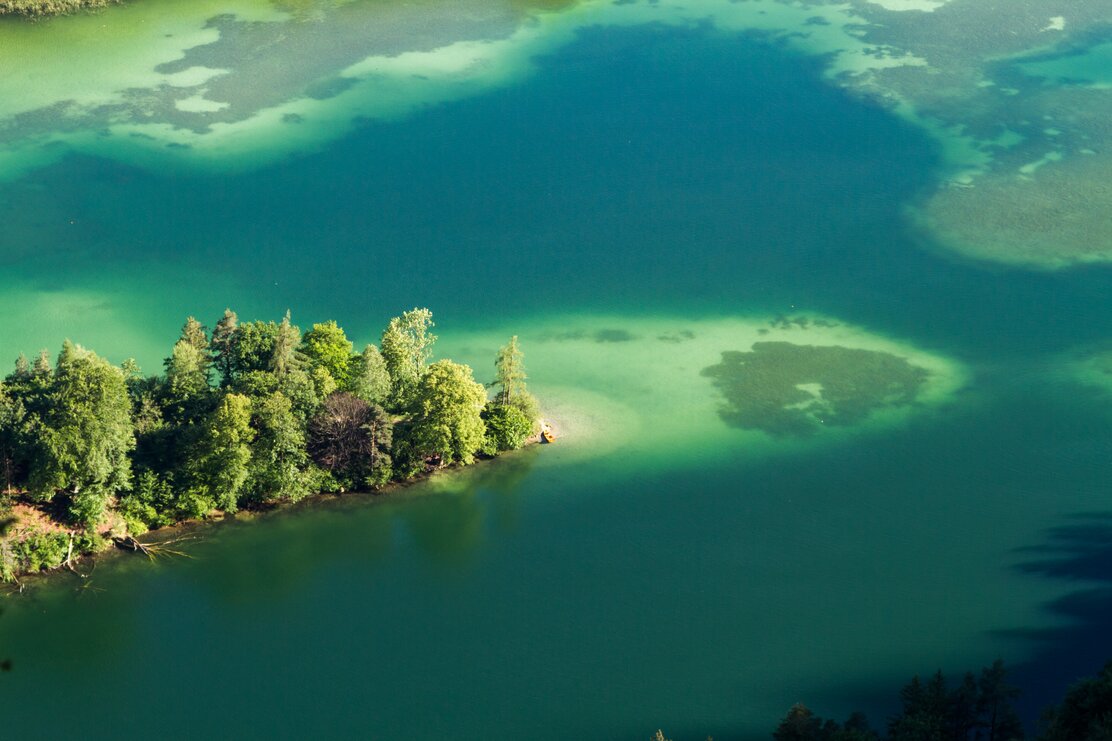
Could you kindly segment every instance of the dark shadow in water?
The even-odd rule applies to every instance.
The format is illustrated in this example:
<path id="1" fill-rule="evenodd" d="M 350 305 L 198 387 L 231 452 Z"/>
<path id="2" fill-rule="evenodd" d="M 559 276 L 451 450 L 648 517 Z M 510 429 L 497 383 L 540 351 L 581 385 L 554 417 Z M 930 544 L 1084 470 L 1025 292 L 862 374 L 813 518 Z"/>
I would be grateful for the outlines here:
<path id="1" fill-rule="evenodd" d="M 1107 629 L 1112 615 L 1112 511 L 1076 513 L 1067 517 L 1065 523 L 1046 529 L 1044 544 L 1023 548 L 1019 552 L 1026 559 L 1016 567 L 1025 573 L 1077 584 L 1077 589 L 1046 604 L 1046 609 L 1065 623 L 1057 627 L 1009 631 L 1005 634 L 1032 641 L 1037 647 L 1034 658 L 1016 668 L 1012 679 L 1023 689 L 1022 708 L 1025 722 L 1033 725 L 1046 707 L 1059 701 L 1069 685 L 1081 678 L 1096 673 L 1112 655 L 1112 633 Z"/>

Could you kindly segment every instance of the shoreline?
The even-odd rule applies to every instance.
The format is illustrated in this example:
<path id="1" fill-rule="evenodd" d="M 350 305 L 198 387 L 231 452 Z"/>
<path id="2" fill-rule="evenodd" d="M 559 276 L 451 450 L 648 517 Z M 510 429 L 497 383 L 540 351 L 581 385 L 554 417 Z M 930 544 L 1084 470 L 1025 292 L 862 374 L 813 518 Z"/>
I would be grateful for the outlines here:
<path id="1" fill-rule="evenodd" d="M 370 503 L 382 498 L 395 496 L 420 484 L 427 483 L 439 476 L 456 474 L 498 461 L 507 455 L 550 444 L 542 441 L 540 432 L 529 437 L 520 449 L 501 452 L 494 456 L 480 457 L 471 465 L 453 464 L 429 469 L 414 477 L 401 481 L 392 481 L 378 489 L 340 492 L 317 492 L 295 502 L 277 502 L 246 507 L 230 515 L 221 512 L 205 519 L 186 519 L 149 531 L 137 537 L 129 533 L 123 536 L 111 536 L 109 531 L 100 534 L 106 539 L 102 550 L 74 554 L 72 559 L 51 568 L 32 572 L 17 572 L 11 581 L 0 583 L 6 597 L 23 593 L 28 584 L 56 579 L 68 572 L 82 581 L 90 577 L 99 559 L 138 555 L 146 555 L 149 560 L 158 559 L 160 547 L 183 539 L 193 532 L 212 527 L 242 518 L 246 521 L 281 512 L 289 512 L 301 508 L 356 498 Z M 551 420 L 545 419 L 554 433 L 559 433 L 560 427 Z M 88 573 L 82 573 L 80 567 L 91 563 L 92 567 Z M 76 537 L 78 533 L 66 530 L 70 534 Z M 42 511 L 32 508 L 37 514 Z"/>

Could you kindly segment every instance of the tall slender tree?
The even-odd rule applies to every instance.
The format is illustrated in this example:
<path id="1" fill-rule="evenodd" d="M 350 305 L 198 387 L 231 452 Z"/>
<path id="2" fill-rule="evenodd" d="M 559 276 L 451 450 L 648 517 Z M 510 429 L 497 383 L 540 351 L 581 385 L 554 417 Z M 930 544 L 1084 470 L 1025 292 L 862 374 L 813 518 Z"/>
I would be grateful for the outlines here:
<path id="1" fill-rule="evenodd" d="M 300 339 L 300 330 L 291 323 L 291 315 L 288 309 L 275 335 L 270 362 L 270 370 L 280 378 L 300 365 L 297 350 Z"/>
<path id="2" fill-rule="evenodd" d="M 226 385 L 231 382 L 236 355 L 235 348 L 237 341 L 238 318 L 236 313 L 227 307 L 223 315 L 214 328 L 210 346 L 214 365 L 221 377 L 221 384 Z"/>
<path id="3" fill-rule="evenodd" d="M 391 379 L 384 360 L 376 345 L 367 345 L 354 365 L 354 370 L 352 378 L 349 384 L 349 388 L 352 393 L 370 403 L 380 405 L 387 403 L 391 388 Z"/>
<path id="4" fill-rule="evenodd" d="M 514 334 L 508 344 L 500 349 L 495 362 L 496 370 L 496 377 L 495 384 L 499 389 L 496 399 L 503 404 L 509 404 L 511 400 L 522 395 L 526 392 L 526 375 L 524 367 L 524 355 L 518 344 L 518 337 Z"/>

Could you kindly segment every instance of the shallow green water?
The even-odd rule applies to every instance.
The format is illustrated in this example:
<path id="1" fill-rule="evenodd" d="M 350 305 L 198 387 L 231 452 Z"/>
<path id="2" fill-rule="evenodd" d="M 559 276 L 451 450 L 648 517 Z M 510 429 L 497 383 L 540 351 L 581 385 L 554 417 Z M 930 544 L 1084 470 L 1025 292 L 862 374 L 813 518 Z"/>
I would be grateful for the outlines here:
<path id="1" fill-rule="evenodd" d="M 520 334 L 534 389 L 568 430 L 561 442 L 370 503 L 351 499 L 206 530 L 184 546 L 193 558 L 156 563 L 118 557 L 98 564 L 86 588 L 67 578 L 10 602 L 0 624 L 0 650 L 15 661 L 0 700 L 15 738 L 156 733 L 161 737 L 644 738 L 661 725 L 676 737 L 760 737 L 799 699 L 828 715 L 865 705 L 880 720 L 898 682 L 917 671 L 970 668 L 998 656 L 1027 665 L 1025 683 L 1037 699 L 1047 654 L 1062 667 L 1092 670 L 1112 645 L 1077 646 L 1051 602 L 1081 585 L 1024 570 L 1072 513 L 1107 510 L 1112 401 L 1064 371 L 1070 351 L 1112 336 L 1108 271 L 996 272 L 936 257 L 904 223 L 903 207 L 933 182 L 937 153 L 919 131 L 830 87 L 816 62 L 744 36 L 697 26 L 636 25 L 580 31 L 570 45 L 544 53 L 530 77 L 391 120 L 376 120 L 259 168 L 219 170 L 121 155 L 115 140 L 30 170 L 0 188 L 6 226 L 0 233 L 0 349 L 9 356 L 72 337 L 118 360 L 132 354 L 153 371 L 186 313 L 214 320 L 227 304 L 246 316 L 275 316 L 289 306 L 302 325 L 334 316 L 355 336 L 370 341 L 389 316 L 418 303 L 437 312 L 443 353 L 488 370 L 500 340 Z M 709 368 L 726 352 L 745 352 L 775 314 L 826 316 L 848 324 L 837 342 L 913 355 L 934 369 L 939 392 L 889 417 L 803 436 L 771 436 L 724 422 Z M 831 344 L 830 335 L 787 328 L 798 343 Z"/>

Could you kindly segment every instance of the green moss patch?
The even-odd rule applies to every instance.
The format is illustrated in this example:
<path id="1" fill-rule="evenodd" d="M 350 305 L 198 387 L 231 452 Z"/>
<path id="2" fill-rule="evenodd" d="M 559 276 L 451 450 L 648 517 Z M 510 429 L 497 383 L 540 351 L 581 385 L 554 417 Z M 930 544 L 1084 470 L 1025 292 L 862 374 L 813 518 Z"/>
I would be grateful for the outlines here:
<path id="1" fill-rule="evenodd" d="M 808 436 L 824 426 L 846 426 L 858 424 L 878 409 L 911 405 L 928 378 L 927 371 L 896 355 L 884 352 L 835 346 L 798 345 L 786 342 L 756 342 L 749 352 L 723 351 L 721 363 L 703 369 L 702 375 L 709 377 L 724 397 L 718 413 L 727 424 L 740 428 L 761 430 L 771 435 Z"/>

